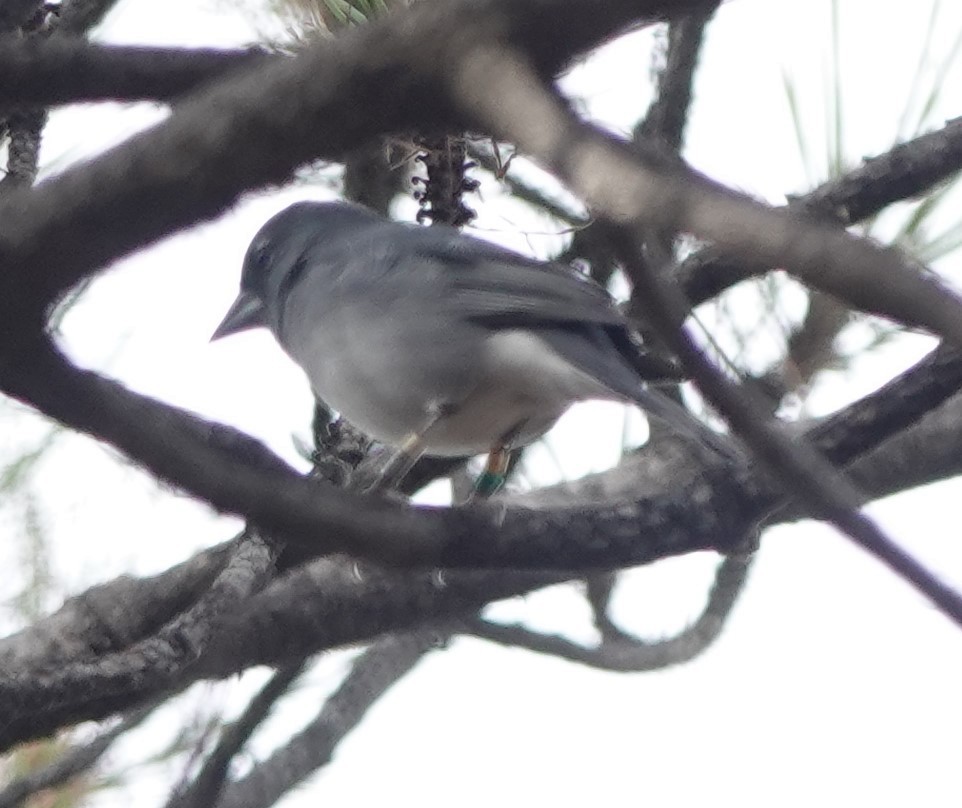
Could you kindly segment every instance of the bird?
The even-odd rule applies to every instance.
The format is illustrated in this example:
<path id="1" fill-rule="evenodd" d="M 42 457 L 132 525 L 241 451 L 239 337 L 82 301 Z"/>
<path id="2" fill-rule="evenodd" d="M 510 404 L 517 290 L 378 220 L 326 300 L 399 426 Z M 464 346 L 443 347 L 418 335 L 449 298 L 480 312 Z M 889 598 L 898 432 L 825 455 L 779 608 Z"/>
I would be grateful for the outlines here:
<path id="1" fill-rule="evenodd" d="M 215 340 L 252 328 L 266 327 L 286 353 L 303 369 L 317 397 L 371 438 L 396 449 L 382 476 L 395 485 L 421 455 L 470 456 L 489 453 L 488 474 L 502 480 L 508 452 L 540 438 L 573 403 L 589 400 L 614 400 L 636 405 L 693 439 L 714 441 L 718 436 L 654 386 L 683 378 L 675 362 L 643 349 L 607 290 L 568 264 L 539 261 L 443 225 L 423 226 L 390 220 L 363 206 L 346 202 L 303 201 L 291 205 L 270 218 L 254 236 L 244 258 L 238 295 L 210 339 Z"/>

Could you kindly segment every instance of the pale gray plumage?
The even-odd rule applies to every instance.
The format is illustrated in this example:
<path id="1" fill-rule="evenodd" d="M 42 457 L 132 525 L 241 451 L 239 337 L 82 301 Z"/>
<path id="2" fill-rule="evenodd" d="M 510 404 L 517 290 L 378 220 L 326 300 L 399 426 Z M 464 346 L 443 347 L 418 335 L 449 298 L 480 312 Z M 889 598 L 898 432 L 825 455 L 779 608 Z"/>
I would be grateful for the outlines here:
<path id="1" fill-rule="evenodd" d="M 541 436 L 573 402 L 591 399 L 629 400 L 690 434 L 705 435 L 678 405 L 644 384 L 678 377 L 673 364 L 640 351 L 632 341 L 626 324 L 605 290 L 568 266 L 541 263 L 445 227 L 421 227 L 389 221 L 366 209 L 352 204 L 303 202 L 292 205 L 269 220 L 255 236 L 245 258 L 239 295 L 212 338 L 266 325 L 287 353 L 304 369 L 318 397 L 376 440 L 400 447 L 418 435 L 417 450 L 436 455 L 473 455 L 506 445 L 521 446 Z"/>

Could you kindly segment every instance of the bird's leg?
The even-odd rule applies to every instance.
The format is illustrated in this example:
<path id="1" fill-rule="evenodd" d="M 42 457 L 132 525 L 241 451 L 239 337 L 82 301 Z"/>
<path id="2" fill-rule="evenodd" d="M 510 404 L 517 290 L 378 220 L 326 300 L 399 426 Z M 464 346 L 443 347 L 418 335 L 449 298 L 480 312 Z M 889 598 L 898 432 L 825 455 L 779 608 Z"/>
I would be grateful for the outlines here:
<path id="1" fill-rule="evenodd" d="M 366 489 L 367 493 L 383 492 L 397 487 L 423 453 L 423 446 L 422 433 L 412 433 L 402 443 L 380 470 L 371 485 Z"/>
<path id="2" fill-rule="evenodd" d="M 490 450 L 484 469 L 475 482 L 473 498 L 487 498 L 498 492 L 504 484 L 512 450 L 506 445 Z"/>
<path id="3" fill-rule="evenodd" d="M 476 480 L 473 494 L 470 499 L 479 498 L 487 498 L 498 492 L 504 485 L 515 441 L 527 424 L 528 420 L 523 420 L 502 436 L 500 444 L 489 452 L 485 468 Z"/>
<path id="4" fill-rule="evenodd" d="M 388 460 L 379 472 L 373 483 L 366 489 L 369 493 L 391 490 L 397 487 L 421 456 L 424 450 L 424 439 L 429 430 L 443 418 L 449 416 L 453 410 L 450 405 L 435 403 L 429 408 L 429 412 L 421 428 L 407 436 L 396 451 Z"/>

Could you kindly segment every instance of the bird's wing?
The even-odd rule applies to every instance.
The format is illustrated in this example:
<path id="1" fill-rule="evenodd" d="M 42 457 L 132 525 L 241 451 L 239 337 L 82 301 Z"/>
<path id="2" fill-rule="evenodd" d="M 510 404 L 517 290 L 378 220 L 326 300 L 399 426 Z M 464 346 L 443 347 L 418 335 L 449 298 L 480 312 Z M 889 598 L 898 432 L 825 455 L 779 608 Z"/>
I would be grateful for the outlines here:
<path id="1" fill-rule="evenodd" d="M 563 323 L 577 323 L 624 326 L 625 322 L 605 290 L 572 267 L 538 262 L 492 244 L 453 233 L 417 244 L 415 251 L 418 259 L 446 267 L 444 282 L 450 293 L 450 304 L 475 321 L 502 327 L 526 327 Z"/>

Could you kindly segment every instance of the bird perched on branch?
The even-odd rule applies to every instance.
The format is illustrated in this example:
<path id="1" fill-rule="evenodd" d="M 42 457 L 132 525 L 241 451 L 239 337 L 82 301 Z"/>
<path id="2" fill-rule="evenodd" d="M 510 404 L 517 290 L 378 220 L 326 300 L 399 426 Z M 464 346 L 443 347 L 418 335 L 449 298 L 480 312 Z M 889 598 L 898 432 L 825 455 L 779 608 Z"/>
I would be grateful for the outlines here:
<path id="1" fill-rule="evenodd" d="M 399 450 L 384 473 L 385 483 L 396 483 L 420 454 L 459 456 L 491 452 L 488 471 L 493 477 L 503 473 L 508 451 L 542 436 L 573 403 L 593 399 L 631 402 L 697 440 L 719 438 L 669 398 L 647 386 L 680 378 L 675 364 L 641 350 L 632 338 L 627 323 L 605 290 L 570 266 L 539 262 L 443 226 L 422 227 L 390 221 L 365 208 L 342 202 L 299 202 L 273 216 L 254 237 L 244 260 L 239 294 L 211 339 L 262 326 L 268 327 L 284 350 L 303 368 L 318 398 L 372 437 Z"/>

